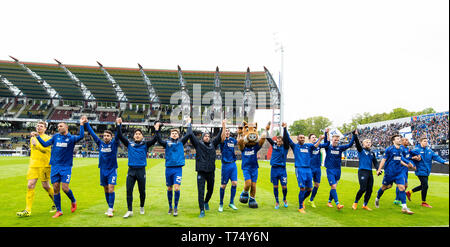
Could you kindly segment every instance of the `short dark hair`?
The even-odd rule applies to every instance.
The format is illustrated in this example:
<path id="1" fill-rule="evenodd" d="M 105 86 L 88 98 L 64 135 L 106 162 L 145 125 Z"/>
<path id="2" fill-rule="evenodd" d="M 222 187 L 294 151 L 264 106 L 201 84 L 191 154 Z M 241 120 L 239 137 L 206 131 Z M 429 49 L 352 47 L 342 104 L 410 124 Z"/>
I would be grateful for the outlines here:
<path id="1" fill-rule="evenodd" d="M 393 140 L 397 137 L 401 137 L 399 138 L 403 137 L 399 134 L 393 134 L 395 135 L 391 136 L 391 141 L 395 141 Z"/>
<path id="2" fill-rule="evenodd" d="M 134 135 L 136 132 L 140 132 L 143 136 L 143 133 L 141 129 L 135 129 L 134 131 Z"/>
<path id="3" fill-rule="evenodd" d="M 109 130 L 105 130 L 104 133 L 111 134 L 109 135 L 113 136 L 113 132 Z"/>
<path id="4" fill-rule="evenodd" d="M 313 135 L 317 137 L 314 133 L 310 133 L 308 136 L 308 139 L 311 139 L 311 135 L 312 137 Z"/>

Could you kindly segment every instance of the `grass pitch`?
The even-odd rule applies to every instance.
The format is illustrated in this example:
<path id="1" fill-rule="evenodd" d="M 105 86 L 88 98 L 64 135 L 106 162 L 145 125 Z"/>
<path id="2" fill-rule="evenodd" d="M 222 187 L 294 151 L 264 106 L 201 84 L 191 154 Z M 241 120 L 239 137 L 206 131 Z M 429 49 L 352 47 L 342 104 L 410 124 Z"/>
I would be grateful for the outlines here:
<path id="1" fill-rule="evenodd" d="M 227 186 L 224 202 L 224 212 L 218 213 L 220 177 L 220 161 L 216 162 L 217 166 L 213 197 L 209 204 L 211 209 L 206 212 L 206 217 L 199 219 L 195 165 L 195 160 L 186 160 L 186 165 L 183 169 L 183 175 L 178 217 L 167 215 L 168 205 L 166 194 L 164 159 L 148 159 L 147 174 L 145 215 L 139 215 L 139 197 L 137 184 L 134 191 L 134 216 L 125 220 L 122 216 L 126 211 L 126 189 L 127 159 L 119 159 L 118 178 L 116 187 L 115 214 L 111 219 L 104 214 L 107 208 L 103 187 L 99 186 L 98 158 L 75 158 L 70 186 L 77 200 L 78 208 L 75 213 L 70 213 L 70 200 L 62 193 L 62 208 L 64 215 L 56 220 L 50 217 L 54 214 L 49 212 L 51 203 L 39 180 L 36 186 L 36 193 L 31 217 L 19 218 L 15 213 L 24 209 L 27 183 L 26 179 L 29 157 L 0 157 L 0 227 L 119 227 L 247 227 L 251 226 L 256 227 L 403 227 L 418 226 L 423 227 L 440 226 L 449 227 L 449 175 L 430 175 L 427 202 L 434 208 L 424 208 L 420 206 L 421 201 L 420 192 L 413 194 L 412 201 L 407 204 L 415 215 L 405 215 L 400 212 L 401 208 L 392 203 L 395 197 L 395 189 L 390 189 L 384 193 L 378 210 L 374 206 L 374 199 L 383 177 L 374 176 L 375 180 L 372 197 L 369 204 L 373 211 L 369 212 L 361 209 L 362 199 L 357 211 L 350 209 L 359 186 L 356 169 L 343 167 L 341 177 L 337 189 L 339 200 L 345 207 L 339 211 L 335 208 L 328 208 L 326 204 L 329 196 L 329 187 L 324 167 L 322 174 L 322 182 L 315 200 L 317 208 L 306 207 L 307 214 L 298 214 L 298 194 L 299 190 L 295 176 L 293 164 L 288 164 L 288 208 L 274 209 L 273 187 L 270 181 L 270 166 L 268 161 L 260 161 L 256 199 L 259 205 L 259 209 L 250 209 L 247 205 L 239 203 L 239 195 L 243 187 L 242 171 L 238 162 L 238 186 L 235 203 L 239 210 L 235 211 L 227 207 L 229 199 L 231 183 Z M 420 184 L 416 176 L 410 172 L 408 185 L 412 188 Z M 280 200 L 282 195 L 280 188 Z"/>

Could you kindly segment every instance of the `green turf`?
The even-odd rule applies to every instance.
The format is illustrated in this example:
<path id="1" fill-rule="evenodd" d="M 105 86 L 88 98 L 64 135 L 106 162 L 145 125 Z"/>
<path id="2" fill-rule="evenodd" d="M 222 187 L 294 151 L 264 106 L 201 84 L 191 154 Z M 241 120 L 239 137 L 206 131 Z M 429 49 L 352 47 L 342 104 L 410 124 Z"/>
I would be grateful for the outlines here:
<path id="1" fill-rule="evenodd" d="M 147 170 L 147 195 L 145 216 L 139 214 L 139 197 L 137 185 L 134 192 L 134 216 L 127 219 L 121 218 L 126 211 L 126 193 L 125 184 L 127 168 L 127 159 L 119 159 L 118 179 L 116 189 L 115 216 L 109 219 L 104 213 L 107 208 L 103 190 L 99 183 L 98 158 L 75 158 L 70 186 L 78 202 L 78 210 L 74 213 L 70 213 L 70 200 L 62 193 L 62 208 L 65 214 L 57 219 L 51 218 L 49 197 L 38 183 L 31 217 L 19 218 L 15 214 L 25 208 L 25 198 L 27 182 L 25 178 L 28 166 L 29 157 L 0 157 L 0 227 L 31 227 L 35 226 L 46 227 L 69 226 L 77 227 L 94 226 L 164 226 L 200 227 L 205 226 L 231 226 L 304 227 L 308 226 L 329 227 L 347 227 L 374 226 L 379 227 L 416 226 L 449 226 L 449 175 L 431 175 L 429 181 L 428 201 L 434 208 L 424 208 L 420 206 L 421 201 L 420 193 L 415 193 L 408 205 L 415 215 L 405 215 L 400 212 L 400 208 L 392 203 L 395 196 L 395 188 L 385 192 L 381 200 L 381 208 L 375 209 L 373 204 L 376 193 L 381 183 L 382 177 L 375 177 L 374 191 L 369 206 L 375 210 L 368 212 L 359 208 L 355 211 L 350 209 L 359 186 L 357 178 L 357 170 L 353 168 L 342 168 L 342 177 L 337 188 L 340 202 L 346 206 L 341 211 L 325 206 L 330 192 L 324 169 L 322 173 L 322 183 L 315 200 L 317 208 L 307 207 L 307 215 L 298 213 L 298 188 L 292 163 L 288 165 L 288 197 L 289 207 L 275 210 L 272 185 L 269 180 L 270 176 L 270 167 L 268 162 L 260 161 L 260 165 L 256 199 L 259 204 L 259 209 L 251 209 L 246 205 L 240 203 L 238 199 L 243 187 L 242 172 L 238 163 L 239 180 L 235 204 L 239 208 L 236 212 L 227 207 L 230 190 L 230 183 L 226 190 L 224 212 L 218 213 L 220 177 L 220 162 L 217 162 L 215 190 L 205 218 L 198 218 L 199 211 L 197 197 L 195 161 L 188 159 L 184 168 L 178 217 L 169 216 L 164 173 L 164 160 L 149 158 Z M 415 174 L 410 174 L 409 183 L 411 188 L 420 184 Z"/>

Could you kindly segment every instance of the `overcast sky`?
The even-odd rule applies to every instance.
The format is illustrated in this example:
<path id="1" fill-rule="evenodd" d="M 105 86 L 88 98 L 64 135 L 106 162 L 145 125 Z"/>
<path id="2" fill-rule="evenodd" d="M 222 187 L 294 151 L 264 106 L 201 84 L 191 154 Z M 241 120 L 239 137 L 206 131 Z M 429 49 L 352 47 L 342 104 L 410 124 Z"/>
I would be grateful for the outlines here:
<path id="1" fill-rule="evenodd" d="M 79 1 L 0 1 L 1 38 L 0 43 L 0 59 L 9 60 L 9 54 L 23 61 L 53 63 L 53 57 L 66 64 L 85 65 L 95 65 L 98 60 L 105 66 L 124 67 L 137 67 L 137 62 L 150 69 L 175 69 L 178 64 L 185 70 L 214 70 L 217 65 L 223 71 L 243 71 L 248 67 L 254 71 L 262 71 L 265 65 L 277 80 L 280 69 L 280 53 L 276 51 L 276 40 L 282 41 L 284 48 L 284 73 L 285 119 L 289 124 L 296 120 L 321 115 L 329 118 L 337 126 L 350 121 L 354 114 L 368 112 L 372 114 L 390 111 L 399 106 L 414 112 L 431 106 L 438 111 L 449 110 L 449 1 L 395 1 L 336 1 L 211 1 Z M 259 114 L 258 118 L 269 118 L 270 114 Z"/>

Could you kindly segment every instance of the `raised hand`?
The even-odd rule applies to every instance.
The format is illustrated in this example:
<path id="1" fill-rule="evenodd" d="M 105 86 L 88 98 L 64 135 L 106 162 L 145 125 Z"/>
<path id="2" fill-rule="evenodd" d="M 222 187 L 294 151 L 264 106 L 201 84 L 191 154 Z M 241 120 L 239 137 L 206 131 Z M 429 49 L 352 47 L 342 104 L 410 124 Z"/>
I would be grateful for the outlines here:
<path id="1" fill-rule="evenodd" d="M 122 117 L 121 119 L 120 117 L 116 119 L 116 123 L 119 125 L 122 124 Z"/>
<path id="2" fill-rule="evenodd" d="M 283 122 L 282 125 L 283 128 L 287 127 L 287 123 L 285 122 Z"/>
<path id="3" fill-rule="evenodd" d="M 154 125 L 156 131 L 158 131 L 160 127 L 160 124 L 162 123 L 158 122 Z"/>

